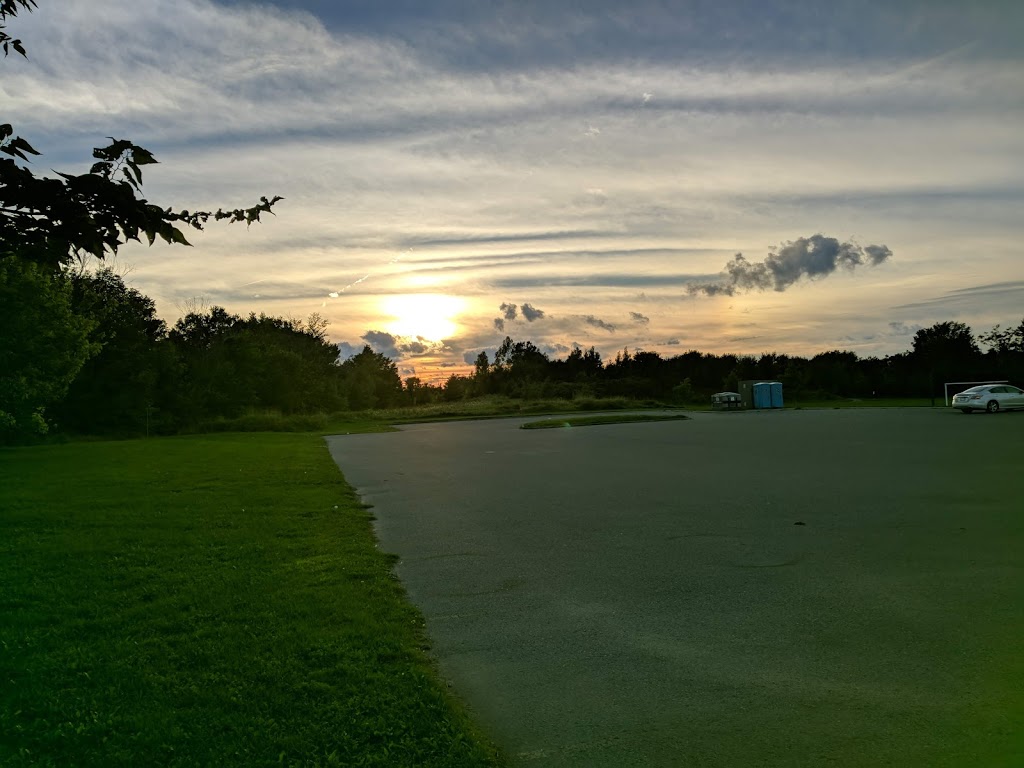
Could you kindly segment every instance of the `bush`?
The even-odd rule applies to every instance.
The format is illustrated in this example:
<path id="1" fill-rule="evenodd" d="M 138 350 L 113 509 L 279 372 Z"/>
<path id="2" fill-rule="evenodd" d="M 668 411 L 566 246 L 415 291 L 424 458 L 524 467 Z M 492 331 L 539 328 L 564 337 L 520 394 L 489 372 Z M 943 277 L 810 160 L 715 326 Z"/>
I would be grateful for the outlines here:
<path id="1" fill-rule="evenodd" d="M 234 418 L 221 418 L 208 421 L 199 425 L 196 431 L 203 432 L 312 432 L 326 429 L 328 421 L 325 413 L 286 415 L 276 411 L 264 411 L 262 412 L 253 412 Z"/>

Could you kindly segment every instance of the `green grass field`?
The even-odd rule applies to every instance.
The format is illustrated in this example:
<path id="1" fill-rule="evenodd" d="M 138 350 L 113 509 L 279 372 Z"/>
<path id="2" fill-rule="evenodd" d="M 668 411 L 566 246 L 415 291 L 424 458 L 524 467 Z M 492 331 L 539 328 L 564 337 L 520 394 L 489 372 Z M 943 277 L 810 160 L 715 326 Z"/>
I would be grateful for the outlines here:
<path id="1" fill-rule="evenodd" d="M 256 411 L 233 418 L 222 418 L 204 422 L 189 431 L 197 433 L 244 432 L 314 432 L 322 434 L 343 434 L 348 432 L 387 431 L 395 424 L 439 421 L 618 411 L 634 411 L 675 409 L 693 411 L 712 410 L 710 400 L 703 399 L 683 405 L 647 400 L 635 400 L 623 397 L 525 400 L 496 395 L 460 401 L 407 406 L 352 412 L 322 413 L 285 415 L 274 411 Z M 887 407 L 927 407 L 933 403 L 928 398 L 899 398 L 855 399 L 843 398 L 803 400 L 787 397 L 786 408 L 797 409 Z M 88 436 L 76 435 L 75 439 L 88 439 Z M 940 398 L 935 405 L 943 405 Z"/>
<path id="2" fill-rule="evenodd" d="M 0 450 L 0 766 L 270 766 L 483 766 L 498 760 L 437 676 L 428 659 L 422 620 L 393 574 L 391 558 L 376 548 L 368 513 L 344 481 L 318 435 L 253 433 L 62 445 Z"/>
<path id="3" fill-rule="evenodd" d="M 197 431 L 202 433 L 263 431 L 278 432 L 318 432 L 322 434 L 340 434 L 359 431 L 384 431 L 392 429 L 392 424 L 455 420 L 498 418 L 519 416 L 601 411 L 657 409 L 672 407 L 655 401 L 637 401 L 626 398 L 594 398 L 525 400 L 494 395 L 461 401 L 358 411 L 287 416 L 274 412 L 256 412 L 230 419 L 220 419 L 203 423 Z"/>

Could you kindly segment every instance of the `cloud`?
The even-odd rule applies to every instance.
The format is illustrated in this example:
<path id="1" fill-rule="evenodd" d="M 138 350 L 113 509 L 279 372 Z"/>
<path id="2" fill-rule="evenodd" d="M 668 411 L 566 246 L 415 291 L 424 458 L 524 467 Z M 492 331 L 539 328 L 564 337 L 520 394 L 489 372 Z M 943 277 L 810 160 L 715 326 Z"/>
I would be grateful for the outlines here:
<path id="1" fill-rule="evenodd" d="M 443 353 L 448 349 L 445 342 L 433 342 L 422 337 L 412 337 L 398 336 L 387 332 L 375 330 L 369 330 L 360 337 L 375 351 L 393 360 L 399 360 L 409 356 L 416 356 Z M 346 352 L 348 357 L 361 351 L 362 347 L 356 348 L 347 342 L 341 342 L 338 346 Z"/>
<path id="2" fill-rule="evenodd" d="M 869 262 L 870 266 L 875 266 L 882 263 L 892 256 L 892 251 L 886 246 L 868 245 L 864 249 L 869 258 Z"/>
<path id="3" fill-rule="evenodd" d="M 1001 311 L 1008 309 L 1013 312 L 1015 307 L 1019 306 L 1024 289 L 1024 279 L 996 283 L 951 290 L 941 296 L 913 303 L 897 305 L 891 309 L 922 309 L 939 310 L 948 312 L 960 309 L 965 306 L 984 306 L 990 310 L 997 308 Z"/>
<path id="4" fill-rule="evenodd" d="M 506 328 L 506 323 L 517 319 L 519 308 L 516 304 L 505 302 L 498 307 L 502 313 L 502 317 L 495 318 L 493 321 L 494 328 L 500 332 L 504 332 Z M 531 323 L 545 315 L 544 311 L 538 309 L 529 304 L 523 304 L 521 308 L 523 316 L 527 321 Z"/>
<path id="5" fill-rule="evenodd" d="M 678 346 L 682 342 L 677 338 L 673 338 L 665 341 L 664 344 L 670 346 Z"/>
<path id="6" fill-rule="evenodd" d="M 376 352 L 394 360 L 400 357 L 397 337 L 387 332 L 372 330 L 368 330 L 361 338 Z"/>
<path id="7" fill-rule="evenodd" d="M 572 347 L 562 343 L 555 342 L 551 343 L 540 345 L 540 351 L 550 358 L 560 357 L 569 353 L 572 349 Z"/>
<path id="8" fill-rule="evenodd" d="M 614 325 L 592 315 L 584 315 L 582 318 L 583 322 L 594 327 L 611 332 L 615 332 L 615 327 Z"/>
<path id="9" fill-rule="evenodd" d="M 813 280 L 828 276 L 841 266 L 851 271 L 865 262 L 865 255 L 870 266 L 881 264 L 893 255 L 886 245 L 870 245 L 865 248 L 851 242 L 840 243 L 837 239 L 817 234 L 807 238 L 802 238 L 783 244 L 762 262 L 750 262 L 740 253 L 728 262 L 718 281 L 692 284 L 688 287 L 689 294 L 732 295 L 740 291 L 763 290 L 771 288 L 780 293 L 804 277 Z"/>
<path id="10" fill-rule="evenodd" d="M 417 246 L 477 245 L 541 241 L 559 241 L 581 239 L 591 240 L 601 238 L 621 237 L 621 233 L 611 230 L 588 229 L 586 230 L 556 230 L 540 232 L 525 232 L 490 234 L 460 234 L 454 233 L 446 236 L 426 235 L 414 236 L 406 239 L 405 243 Z M 587 190 L 589 194 L 595 190 Z"/>
<path id="11" fill-rule="evenodd" d="M 924 327 L 916 324 L 910 325 L 903 322 L 889 322 L 888 325 L 892 335 L 901 336 L 907 336 L 912 335 Z"/>
<path id="12" fill-rule="evenodd" d="M 489 361 L 493 361 L 497 352 L 497 347 L 489 347 L 491 348 L 477 349 L 470 349 L 464 350 L 462 357 L 463 361 L 467 364 L 473 365 L 481 352 L 486 353 Z"/>
<path id="13" fill-rule="evenodd" d="M 339 361 L 344 362 L 357 354 L 362 350 L 362 346 L 354 346 L 348 342 L 342 341 L 337 344 Z"/>
<path id="14" fill-rule="evenodd" d="M 650 322 L 650 318 L 646 316 L 641 313 L 632 311 L 629 313 L 632 321 L 638 324 L 642 324 L 646 325 Z"/>
<path id="15" fill-rule="evenodd" d="M 520 307 L 524 318 L 531 323 L 546 316 L 543 310 L 533 307 L 530 303 L 525 303 Z"/>
<path id="16" fill-rule="evenodd" d="M 707 277 L 707 274 L 687 273 L 653 274 L 620 273 L 556 274 L 538 274 L 534 271 L 527 274 L 493 279 L 488 281 L 489 286 L 502 289 L 529 289 L 550 287 L 631 287 L 650 288 L 672 286 L 681 286 Z"/>

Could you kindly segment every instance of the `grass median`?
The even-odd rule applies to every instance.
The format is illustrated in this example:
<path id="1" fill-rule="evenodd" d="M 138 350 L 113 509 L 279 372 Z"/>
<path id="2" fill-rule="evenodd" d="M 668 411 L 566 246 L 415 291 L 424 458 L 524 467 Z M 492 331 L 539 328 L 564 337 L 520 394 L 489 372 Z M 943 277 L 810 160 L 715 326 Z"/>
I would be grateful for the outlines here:
<path id="1" fill-rule="evenodd" d="M 0 450 L 0 764 L 7 766 L 77 765 L 284 766 L 380 765 L 493 766 L 496 756 L 439 679 L 428 658 L 422 620 L 394 576 L 392 558 L 377 550 L 368 513 L 338 471 L 317 435 L 252 433 L 211 435 Z"/>

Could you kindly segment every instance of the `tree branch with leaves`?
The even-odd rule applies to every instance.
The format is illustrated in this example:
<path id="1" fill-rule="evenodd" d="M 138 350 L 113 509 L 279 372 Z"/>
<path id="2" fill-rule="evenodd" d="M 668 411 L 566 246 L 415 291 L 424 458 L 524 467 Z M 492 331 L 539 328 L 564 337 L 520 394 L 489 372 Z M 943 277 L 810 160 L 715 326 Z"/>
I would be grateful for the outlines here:
<path id="1" fill-rule="evenodd" d="M 261 197 L 258 204 L 245 208 L 192 211 L 158 206 L 142 196 L 142 167 L 158 163 L 151 152 L 127 140 L 110 138 L 110 145 L 93 150 L 93 163 L 86 174 L 55 173 L 51 176 L 36 175 L 30 165 L 41 154 L 8 123 L 0 123 L 0 305 L 10 321 L 0 322 L 0 442 L 47 432 L 47 409 L 62 401 L 85 362 L 99 351 L 102 343 L 90 341 L 90 332 L 103 317 L 92 318 L 72 305 L 69 266 L 76 260 L 81 263 L 90 256 L 102 260 L 130 240 L 189 245 L 183 230 L 202 230 L 208 220 L 253 223 L 283 198 Z M 37 8 L 36 0 L 0 0 L 0 44 L 6 57 L 12 50 L 28 59 L 24 45 L 5 30 L 8 19 Z"/>
<path id="2" fill-rule="evenodd" d="M 163 208 L 142 197 L 142 166 L 158 163 L 151 152 L 127 140 L 110 138 L 110 146 L 93 149 L 94 162 L 88 173 L 77 175 L 56 172 L 56 177 L 39 177 L 30 170 L 31 156 L 41 155 L 26 139 L 15 135 L 11 124 L 0 124 L 0 169 L 0 257 L 13 254 L 56 270 L 87 255 L 102 259 L 130 240 L 140 241 L 144 235 L 151 246 L 159 238 L 169 244 L 190 245 L 182 229 L 202 230 L 208 220 L 251 223 L 259 221 L 262 214 L 273 213 L 273 206 L 283 198 L 262 196 L 258 204 L 245 208 L 194 211 Z M 36 0 L 0 0 L 0 41 L 6 56 L 11 48 L 27 58 L 23 44 L 4 31 L 7 18 L 36 7 Z"/>
<path id="3" fill-rule="evenodd" d="M 7 17 L 17 17 L 19 10 L 30 11 L 37 6 L 35 0 L 0 0 L 0 22 L 6 22 Z M 12 47 L 18 53 L 27 58 L 27 54 L 20 39 L 13 39 L 6 31 L 5 23 L 0 23 L 0 44 L 6 57 Z"/>

